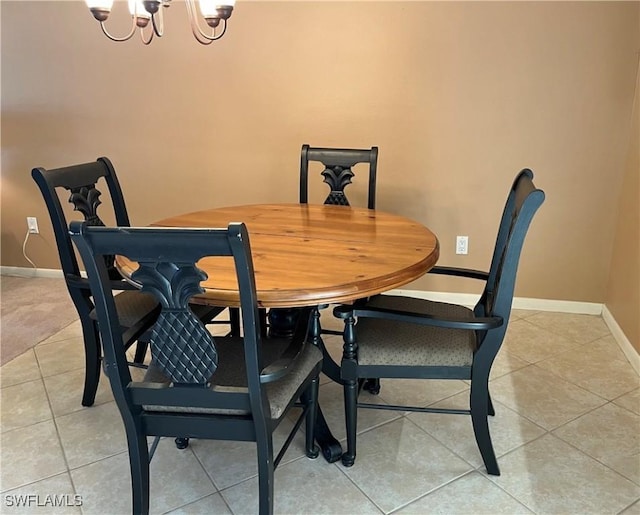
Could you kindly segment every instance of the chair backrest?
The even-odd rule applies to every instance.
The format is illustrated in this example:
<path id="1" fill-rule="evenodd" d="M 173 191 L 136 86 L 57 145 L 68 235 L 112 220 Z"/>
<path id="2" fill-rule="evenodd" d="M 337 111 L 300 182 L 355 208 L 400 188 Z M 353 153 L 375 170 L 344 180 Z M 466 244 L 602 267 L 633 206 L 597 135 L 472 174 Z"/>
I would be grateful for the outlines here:
<path id="1" fill-rule="evenodd" d="M 300 172 L 300 203 L 308 203 L 308 187 L 309 161 L 321 162 L 325 168 L 321 173 L 331 190 L 323 204 L 350 205 L 344 191 L 345 187 L 351 183 L 351 178 L 355 175 L 351 168 L 359 163 L 369 163 L 368 202 L 366 206 L 370 209 L 375 209 L 376 183 L 378 148 L 362 149 L 314 148 L 306 144 L 302 146 Z"/>
<path id="2" fill-rule="evenodd" d="M 91 227 L 82 222 L 71 222 L 70 233 L 85 264 L 94 298 L 105 355 L 105 362 L 116 401 L 130 409 L 141 409 L 143 405 L 218 409 L 255 414 L 257 418 L 268 416 L 269 406 L 263 385 L 276 377 L 268 377 L 263 365 L 261 338 L 254 272 L 248 233 L 243 223 L 231 223 L 227 229 L 121 228 Z M 208 276 L 195 265 L 200 259 L 211 256 L 228 256 L 234 260 L 239 289 L 245 343 L 235 341 L 240 353 L 243 346 L 248 387 L 211 389 L 209 383 L 219 366 L 219 352 L 215 340 L 189 306 L 189 298 L 204 291 L 200 284 Z M 150 387 L 145 383 L 132 383 L 110 284 L 103 256 L 112 254 L 125 256 L 140 265 L 130 278 L 141 286 L 141 291 L 153 294 L 161 305 L 161 311 L 150 333 L 152 363 L 171 383 L 171 387 Z M 299 324 L 298 334 L 306 335 L 307 326 Z"/>
<path id="3" fill-rule="evenodd" d="M 492 332 L 501 340 L 506 329 L 511 309 L 518 265 L 525 237 L 534 215 L 545 199 L 544 191 L 536 188 L 533 182 L 533 172 L 528 169 L 524 169 L 516 176 L 508 195 L 499 227 L 495 246 L 488 277 L 484 290 L 474 310 L 477 316 L 499 316 L 503 318 L 504 322 L 501 327 Z"/>
<path id="4" fill-rule="evenodd" d="M 130 224 L 122 192 L 113 165 L 107 157 L 100 157 L 96 161 L 54 169 L 33 168 L 32 175 L 44 198 L 53 228 L 63 272 L 68 284 L 82 285 L 83 281 L 80 276 L 80 270 L 68 231 L 69 225 L 58 194 L 58 190 L 66 190 L 69 195 L 69 202 L 74 205 L 74 210 L 82 214 L 87 224 L 93 226 L 103 226 L 104 224 L 98 213 L 98 208 L 102 203 L 100 199 L 101 193 L 98 187 L 98 181 L 103 178 L 107 186 L 116 223 L 119 226 L 129 226 Z M 110 279 L 121 279 L 120 275 L 113 265 L 113 256 L 106 256 Z"/>

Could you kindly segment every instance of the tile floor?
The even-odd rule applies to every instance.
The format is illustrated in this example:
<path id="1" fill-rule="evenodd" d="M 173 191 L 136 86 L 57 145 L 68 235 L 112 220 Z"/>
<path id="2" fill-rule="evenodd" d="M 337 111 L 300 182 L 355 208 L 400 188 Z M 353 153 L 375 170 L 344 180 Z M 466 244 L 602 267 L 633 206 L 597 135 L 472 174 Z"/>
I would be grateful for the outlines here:
<path id="1" fill-rule="evenodd" d="M 494 366 L 491 383 L 496 415 L 490 424 L 502 476 L 487 476 L 474 440 L 469 417 L 433 414 L 407 414 L 375 410 L 361 410 L 358 458 L 353 468 L 305 458 L 299 435 L 275 474 L 275 510 L 277 514 L 447 514 L 520 513 L 553 514 L 640 514 L 640 381 L 600 317 L 543 312 L 514 311 L 504 346 Z M 72 513 L 125 514 L 130 512 L 129 460 L 121 421 L 106 379 L 102 380 L 96 403 L 91 409 L 80 406 L 83 371 L 83 356 L 79 325 L 75 323 L 1 368 L 1 513 Z M 256 512 L 257 484 L 254 445 L 248 443 L 193 441 L 187 450 L 178 451 L 170 438 L 162 441 L 151 465 L 151 512 L 159 514 L 247 514 Z M 462 381 L 383 381 L 378 402 L 412 401 L 424 405 L 465 406 L 469 384 Z M 337 438 L 344 439 L 341 389 L 325 378 L 321 388 L 321 405 Z M 47 504 L 47 496 L 68 494 L 71 505 L 78 494 L 83 506 L 20 508 L 15 506 L 20 494 L 35 495 L 39 504 Z M 333 352 L 340 352 L 339 337 L 329 337 L 326 342 Z"/>

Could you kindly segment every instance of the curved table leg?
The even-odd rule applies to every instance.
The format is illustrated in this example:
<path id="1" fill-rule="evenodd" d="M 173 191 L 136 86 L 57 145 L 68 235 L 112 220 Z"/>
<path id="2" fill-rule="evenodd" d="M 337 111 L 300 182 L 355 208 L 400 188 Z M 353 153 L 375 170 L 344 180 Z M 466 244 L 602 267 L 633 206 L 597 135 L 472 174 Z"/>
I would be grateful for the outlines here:
<path id="1" fill-rule="evenodd" d="M 177 437 L 176 436 L 175 441 L 176 448 L 181 450 L 186 449 L 189 445 L 189 438 L 187 437 Z"/>
<path id="2" fill-rule="evenodd" d="M 315 438 L 325 459 L 330 463 L 338 461 L 342 455 L 342 449 L 340 443 L 332 434 L 319 404 L 315 426 Z M 335 382 L 341 383 L 339 365 L 334 361 L 326 350 L 321 338 L 320 313 L 316 308 L 312 314 L 309 330 L 310 341 L 321 349 L 323 353 L 323 359 L 322 372 Z M 270 308 L 269 313 L 269 331 L 271 335 L 283 336 L 292 335 L 296 324 L 298 308 Z"/>
<path id="3" fill-rule="evenodd" d="M 319 405 L 315 428 L 315 438 L 322 451 L 323 456 L 330 463 L 338 461 L 342 455 L 342 449 L 340 443 L 332 434 Z M 309 335 L 313 344 L 317 345 L 323 351 L 323 357 L 322 372 L 335 382 L 342 383 L 340 376 L 340 368 L 327 351 L 321 337 L 320 314 L 318 309 L 314 309 L 311 316 Z"/>
<path id="4" fill-rule="evenodd" d="M 327 462 L 332 463 L 341 459 L 343 453 L 342 448 L 339 442 L 332 434 L 320 407 L 319 405 L 315 425 L 315 438 L 321 450 L 323 455 Z"/>

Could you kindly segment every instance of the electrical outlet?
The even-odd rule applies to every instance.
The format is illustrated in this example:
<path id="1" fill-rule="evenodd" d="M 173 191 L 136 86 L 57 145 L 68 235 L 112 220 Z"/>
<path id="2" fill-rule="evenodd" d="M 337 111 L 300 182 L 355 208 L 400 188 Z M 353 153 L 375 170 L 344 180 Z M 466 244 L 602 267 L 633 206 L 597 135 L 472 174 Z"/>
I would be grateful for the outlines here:
<path id="1" fill-rule="evenodd" d="M 38 224 L 37 222 L 37 218 L 35 217 L 27 217 L 27 221 L 28 229 L 29 233 L 36 234 L 40 233 L 39 232 Z"/>
<path id="2" fill-rule="evenodd" d="M 468 254 L 468 236 L 457 236 L 456 239 L 456 254 L 464 254 L 464 255 Z"/>

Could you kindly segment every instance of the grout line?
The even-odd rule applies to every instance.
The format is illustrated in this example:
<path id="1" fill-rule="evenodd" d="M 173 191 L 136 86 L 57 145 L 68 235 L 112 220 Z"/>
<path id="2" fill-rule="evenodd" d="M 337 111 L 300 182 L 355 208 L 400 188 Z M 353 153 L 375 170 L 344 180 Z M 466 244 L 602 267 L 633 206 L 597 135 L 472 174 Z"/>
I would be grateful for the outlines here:
<path id="1" fill-rule="evenodd" d="M 621 510 L 615 515 L 624 515 L 625 512 L 630 508 L 634 506 L 638 506 L 640 509 L 640 499 L 633 501 L 632 503 Z"/>
<path id="2" fill-rule="evenodd" d="M 620 472 L 616 470 L 609 465 L 603 462 L 598 458 L 591 455 L 586 451 L 578 447 L 570 441 L 565 440 L 561 436 L 554 434 L 555 429 L 548 433 L 555 438 L 568 445 L 577 451 L 600 464 L 601 465 L 621 478 L 627 481 L 636 486 L 640 486 L 640 485 Z"/>
<path id="3" fill-rule="evenodd" d="M 384 510 L 368 495 L 361 489 L 346 471 L 346 467 L 341 466 L 341 459 L 331 464 L 334 468 L 338 470 L 356 489 L 360 494 L 364 497 L 379 511 L 381 515 L 385 514 Z"/>
<path id="4" fill-rule="evenodd" d="M 36 355 L 36 360 L 41 374 L 41 378 L 49 406 L 49 408 L 56 433 L 56 435 L 61 452 L 69 479 L 74 492 L 74 494 L 78 494 L 71 472 L 66 451 L 61 438 L 59 428 L 55 414 L 53 408 L 50 396 L 45 384 L 44 377 L 42 377 L 42 370 L 40 366 L 40 362 L 34 350 L 34 354 Z M 82 512 L 82 506 L 81 509 Z"/>
<path id="5" fill-rule="evenodd" d="M 389 515 L 397 512 L 424 498 L 433 494 L 445 487 L 474 473 L 479 471 L 472 466 L 471 470 L 465 472 L 446 481 L 440 485 L 431 489 L 427 492 L 418 496 L 399 506 L 390 512 L 389 511 Z"/>
<path id="6" fill-rule="evenodd" d="M 588 451 L 580 448 L 576 445 L 571 440 L 567 440 L 560 435 L 554 433 L 558 430 L 608 405 L 612 405 L 614 408 L 625 409 L 624 407 L 616 405 L 613 401 L 608 401 L 608 402 L 587 411 L 581 415 L 549 431 L 550 434 L 571 446 L 572 447 L 611 470 L 620 476 L 628 480 L 635 485 L 640 486 L 635 480 L 616 470 L 596 456 L 591 455 Z M 637 416 L 638 415 L 629 410 L 625 410 L 633 414 Z"/>
<path id="7" fill-rule="evenodd" d="M 45 477 L 16 486 L 6 490 L 0 490 L 3 498 L 8 494 L 13 491 L 34 485 L 40 482 L 44 481 L 60 476 L 66 475 L 69 479 L 75 494 L 75 489 L 71 480 L 70 473 L 67 469 L 66 471 L 57 472 Z M 5 512 L 0 512 L 1 513 Z"/>
<path id="8" fill-rule="evenodd" d="M 539 427 L 541 427 L 544 431 L 542 434 L 508 451 L 500 456 L 500 459 L 524 447 L 529 444 L 538 440 L 548 435 L 550 435 L 562 442 L 566 443 L 571 447 L 590 458 L 595 460 L 621 477 L 631 481 L 631 483 L 636 484 L 635 481 L 631 480 L 625 476 L 586 452 L 578 448 L 574 444 L 553 433 L 560 428 L 565 426 L 586 415 L 599 409 L 608 404 L 614 404 L 614 406 L 625 409 L 636 415 L 636 413 L 623 406 L 619 406 L 613 402 L 615 399 L 612 400 L 604 398 L 600 395 L 590 390 L 564 378 L 550 371 L 538 366 L 538 369 L 547 371 L 558 377 L 562 380 L 598 397 L 603 398 L 606 402 L 603 404 L 592 408 L 570 420 L 564 422 L 560 425 L 552 429 L 548 430 L 542 427 L 535 421 L 505 405 L 501 404 L 505 409 L 513 412 Z M 405 414 L 393 419 L 373 426 L 364 431 L 364 433 L 374 430 L 382 426 L 396 421 L 402 418 L 406 418 L 413 424 L 444 446 L 470 466 L 473 469 L 461 475 L 448 481 L 444 484 L 409 502 L 404 505 L 405 506 L 409 505 L 417 500 L 427 496 L 443 487 L 471 474 L 475 471 L 482 475 L 491 481 L 491 477 L 484 474 L 478 469 L 484 466 L 482 465 L 475 468 L 455 452 L 435 437 L 427 432 L 410 419 Z M 45 384 L 37 354 L 34 347 L 29 350 L 33 350 L 41 380 L 47 396 L 47 399 L 59 442 L 67 470 L 66 471 L 73 489 L 77 494 L 77 489 L 72 477 L 67 458 L 66 453 L 61 440 L 56 419 L 59 418 L 54 415 L 50 396 Z M 221 493 L 239 484 L 241 484 L 256 477 L 254 476 L 250 477 L 243 480 L 222 490 L 219 489 L 202 464 L 197 454 L 192 449 L 192 454 L 195 456 L 197 461 L 213 484 L 224 503 L 228 505 L 226 500 Z M 349 475 L 337 464 L 333 464 L 342 474 L 348 478 L 350 482 L 354 485 L 361 494 L 371 501 L 374 506 L 383 513 L 379 506 L 370 499 L 353 481 Z M 537 364 L 543 361 L 558 356 L 564 352 L 559 352 L 559 353 L 551 355 L 536 363 L 529 363 L 523 367 L 508 372 L 500 376 L 501 378 L 511 374 L 517 371 L 520 371 L 529 366 L 537 366 Z M 111 456 L 106 456 L 92 462 L 84 464 L 72 470 L 76 470 L 113 457 L 121 454 L 128 453 L 128 450 L 124 450 Z M 493 481 L 491 482 L 497 486 L 520 504 L 529 509 L 522 501 L 514 497 L 497 483 Z M 47 477 L 39 479 L 27 484 L 33 484 L 46 479 L 64 474 L 64 472 L 60 472 Z M 559 335 L 579 345 L 587 345 L 594 342 L 603 337 L 599 337 L 595 340 L 581 344 L 572 339 L 562 335 Z M 215 495 L 215 493 L 212 493 L 199 499 L 191 501 L 184 506 L 190 505 L 200 500 L 210 496 Z M 460 392 L 450 395 L 428 405 L 443 401 L 460 393 Z M 538 329 L 546 329 L 546 327 L 542 327 L 532 322 L 529 322 Z M 625 510 L 637 503 L 637 501 L 633 501 Z M 629 392 L 619 395 L 616 399 L 628 394 Z M 64 373 L 68 373 L 71 371 L 66 371 L 54 375 L 59 375 Z M 52 343 L 59 343 L 66 340 L 60 340 Z M 48 421 L 42 421 L 31 424 L 43 423 Z M 394 509 L 394 511 L 400 510 L 402 507 Z M 524 321 L 527 317 L 521 317 Z M 27 485 L 23 485 L 20 487 L 15 488 L 20 488 Z M 289 463 L 297 460 L 291 460 Z M 182 507 L 174 508 L 175 509 L 179 509 Z M 104 376 L 102 380 L 106 379 Z M 305 456 L 301 456 L 300 459 L 304 457 Z M 36 381 L 34 379 L 30 381 Z"/>

